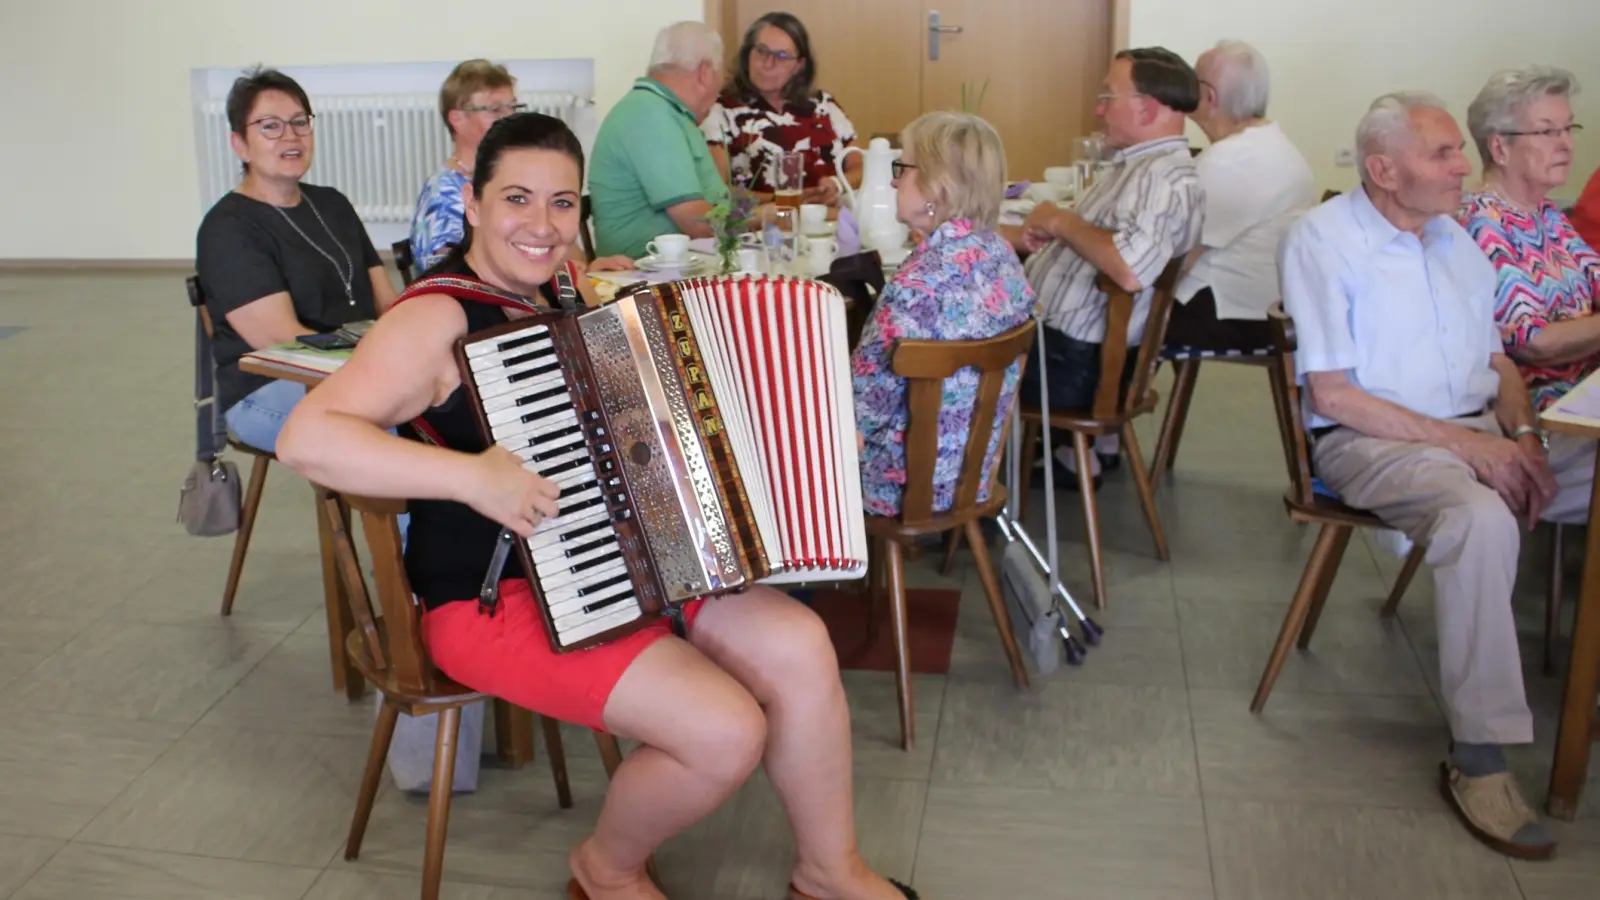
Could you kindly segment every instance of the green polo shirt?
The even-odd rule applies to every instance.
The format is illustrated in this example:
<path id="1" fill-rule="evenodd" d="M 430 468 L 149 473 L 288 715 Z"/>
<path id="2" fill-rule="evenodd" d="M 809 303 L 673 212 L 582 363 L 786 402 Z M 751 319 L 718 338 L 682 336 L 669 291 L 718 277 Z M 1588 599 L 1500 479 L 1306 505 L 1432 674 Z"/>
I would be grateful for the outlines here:
<path id="1" fill-rule="evenodd" d="M 645 243 L 658 236 L 680 231 L 664 210 L 681 202 L 702 199 L 715 206 L 730 195 L 691 111 L 675 94 L 654 79 L 641 78 L 607 115 L 596 137 L 588 174 L 598 255 L 625 254 L 636 259 L 646 254 Z"/>

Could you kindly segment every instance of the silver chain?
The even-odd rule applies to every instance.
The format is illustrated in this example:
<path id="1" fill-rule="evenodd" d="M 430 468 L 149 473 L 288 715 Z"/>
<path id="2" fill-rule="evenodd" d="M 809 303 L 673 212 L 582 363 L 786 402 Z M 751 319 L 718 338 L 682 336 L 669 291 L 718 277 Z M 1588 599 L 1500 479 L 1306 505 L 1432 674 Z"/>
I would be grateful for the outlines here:
<path id="1" fill-rule="evenodd" d="M 272 206 L 295 231 L 333 266 L 343 285 L 349 305 L 354 306 L 353 289 L 354 265 L 348 253 L 323 219 L 308 193 L 302 192 L 303 199 L 312 210 L 315 217 L 343 256 L 348 270 L 342 269 L 332 255 L 310 238 L 292 219 L 282 207 Z"/>

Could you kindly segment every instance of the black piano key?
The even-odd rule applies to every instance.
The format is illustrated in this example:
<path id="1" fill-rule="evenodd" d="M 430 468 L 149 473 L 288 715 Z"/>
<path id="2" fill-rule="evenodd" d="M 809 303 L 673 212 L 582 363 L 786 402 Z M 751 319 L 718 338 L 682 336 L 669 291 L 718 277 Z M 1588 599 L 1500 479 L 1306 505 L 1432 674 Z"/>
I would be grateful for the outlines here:
<path id="1" fill-rule="evenodd" d="M 564 517 L 573 513 L 599 505 L 604 502 L 602 498 L 597 497 L 589 500 L 558 508 L 558 517 Z"/>
<path id="2" fill-rule="evenodd" d="M 551 363 L 551 364 L 528 370 L 510 375 L 506 380 L 513 383 L 524 381 L 533 378 L 559 371 L 560 367 L 558 363 Z"/>
<path id="3" fill-rule="evenodd" d="M 554 398 L 565 398 L 569 396 L 567 391 L 563 385 L 517 398 L 515 402 L 515 406 L 524 406 Z"/>
<path id="4" fill-rule="evenodd" d="M 608 535 L 599 539 L 591 541 L 587 543 L 575 546 L 565 551 L 564 554 L 568 558 L 580 555 L 616 542 L 616 537 L 613 535 Z"/>
<path id="5" fill-rule="evenodd" d="M 606 580 L 580 589 L 576 592 L 576 596 L 581 597 L 590 595 L 601 592 L 610 587 L 629 581 L 629 577 L 625 572 Z"/>
<path id="6" fill-rule="evenodd" d="M 550 339 L 549 331 L 542 331 L 538 334 L 521 336 L 515 339 L 501 343 L 496 345 L 496 351 L 503 352 L 507 351 L 533 343 Z"/>
<path id="7" fill-rule="evenodd" d="M 571 485 L 561 490 L 558 499 L 570 497 L 596 487 L 596 482 L 592 480 L 585 483 Z"/>
<path id="8" fill-rule="evenodd" d="M 577 564 L 571 567 L 570 571 L 575 573 L 588 570 L 622 558 L 622 554 L 621 549 Z"/>
<path id="9" fill-rule="evenodd" d="M 535 360 L 545 356 L 549 356 L 555 353 L 554 347 L 548 347 L 525 354 L 504 359 L 502 365 L 509 368 L 510 367 Z"/>
<path id="10" fill-rule="evenodd" d="M 576 451 L 581 450 L 586 446 L 584 441 L 580 440 L 546 450 L 532 456 L 531 461 L 538 462 L 564 455 Z"/>
<path id="11" fill-rule="evenodd" d="M 609 529 L 610 523 L 603 519 L 588 525 L 562 533 L 558 540 L 560 542 L 565 542 L 579 538 L 603 529 Z M 610 537 L 606 540 L 614 540 L 614 537 Z M 568 552 L 578 552 L 574 550 Z"/>
<path id="12" fill-rule="evenodd" d="M 533 410 L 520 417 L 519 421 L 522 423 L 529 423 L 549 416 L 564 410 L 571 409 L 571 403 L 558 403 Z"/>
<path id="13" fill-rule="evenodd" d="M 626 593 L 622 593 L 610 598 L 586 605 L 581 608 L 584 614 L 589 614 L 624 601 L 630 599 L 631 595 Z"/>
<path id="14" fill-rule="evenodd" d="M 581 433 L 581 426 L 573 425 L 567 427 L 528 436 L 525 446 L 530 447 L 535 447 L 547 444 L 554 440 L 558 440 Z"/>
<path id="15" fill-rule="evenodd" d="M 560 464 L 539 470 L 539 474 L 547 478 L 552 478 L 558 475 L 582 466 L 588 464 L 589 460 L 585 458 L 581 457 L 576 459 Z"/>

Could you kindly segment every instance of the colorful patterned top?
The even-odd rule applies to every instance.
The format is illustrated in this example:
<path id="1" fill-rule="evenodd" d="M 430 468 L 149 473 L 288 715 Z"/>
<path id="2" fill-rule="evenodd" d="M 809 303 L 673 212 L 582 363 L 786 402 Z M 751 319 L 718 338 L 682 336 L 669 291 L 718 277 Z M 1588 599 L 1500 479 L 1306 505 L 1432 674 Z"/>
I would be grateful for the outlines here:
<path id="1" fill-rule="evenodd" d="M 884 291 L 865 326 L 852 360 L 858 429 L 863 434 L 862 483 L 865 510 L 872 515 L 898 515 L 907 475 L 904 444 L 909 422 L 906 379 L 892 373 L 891 359 L 897 339 L 971 340 L 993 337 L 1020 325 L 1034 313 L 1035 300 L 1014 250 L 991 229 L 977 230 L 969 219 L 944 222 L 912 252 Z M 935 472 L 934 511 L 944 511 L 952 505 L 977 393 L 978 373 L 970 367 L 945 380 Z M 1002 444 L 1003 430 L 998 425 L 990 439 L 979 500 L 988 499 L 988 475 Z M 1012 402 L 1022 373 L 1015 363 L 1007 371 L 998 404 L 1005 410 Z"/>
<path id="2" fill-rule="evenodd" d="M 700 126 L 709 144 L 727 146 L 731 180 L 758 192 L 771 192 L 773 188 L 769 172 L 774 154 L 787 151 L 805 151 L 804 187 L 816 187 L 826 178 L 837 174 L 836 160 L 856 138 L 855 128 L 832 96 L 821 91 L 807 106 L 790 104 L 780 113 L 759 95 L 743 101 L 725 92 Z"/>
<path id="3" fill-rule="evenodd" d="M 1507 354 L 1516 359 L 1521 348 L 1551 322 L 1590 316 L 1600 295 L 1600 255 L 1580 237 L 1558 207 L 1546 199 L 1536 215 L 1525 213 L 1490 191 L 1468 193 L 1456 216 L 1494 265 L 1498 278 L 1495 314 Z M 1591 358 L 1559 366 L 1543 367 L 1518 361 L 1536 410 L 1542 410 L 1574 387 L 1577 382 L 1600 366 L 1600 354 Z"/>
<path id="4" fill-rule="evenodd" d="M 410 236 L 410 244 L 416 269 L 419 274 L 434 265 L 448 252 L 449 246 L 458 243 L 464 234 L 464 204 L 462 192 L 469 179 L 448 165 L 436 173 L 425 182 L 418 199 Z"/>

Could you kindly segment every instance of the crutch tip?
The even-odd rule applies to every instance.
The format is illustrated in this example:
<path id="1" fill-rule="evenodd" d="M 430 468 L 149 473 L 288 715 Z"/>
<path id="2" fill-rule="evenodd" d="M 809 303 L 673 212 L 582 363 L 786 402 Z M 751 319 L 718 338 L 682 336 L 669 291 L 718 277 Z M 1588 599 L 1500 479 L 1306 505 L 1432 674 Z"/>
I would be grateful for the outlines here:
<path id="1" fill-rule="evenodd" d="M 1090 646 L 1098 646 L 1104 633 L 1103 629 L 1090 618 L 1085 617 L 1081 623 L 1081 627 L 1084 633 L 1084 641 Z"/>
<path id="2" fill-rule="evenodd" d="M 1065 640 L 1065 655 L 1066 661 L 1069 665 L 1077 666 L 1082 664 L 1086 656 L 1087 651 L 1075 636 Z"/>

